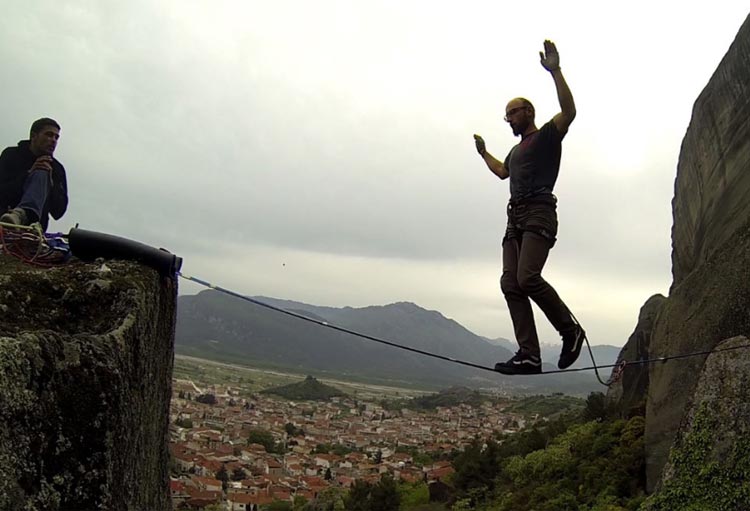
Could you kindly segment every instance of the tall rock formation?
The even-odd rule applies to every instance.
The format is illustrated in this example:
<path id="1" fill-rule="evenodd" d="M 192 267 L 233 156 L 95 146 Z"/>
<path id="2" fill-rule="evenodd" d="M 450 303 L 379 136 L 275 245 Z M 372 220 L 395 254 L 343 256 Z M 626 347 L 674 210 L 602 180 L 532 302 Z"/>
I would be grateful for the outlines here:
<path id="1" fill-rule="evenodd" d="M 134 263 L 112 262 L 93 264 L 78 263 L 47 270 L 35 269 L 0 254 L 0 310 L 4 316 L 0 328 L 0 510 L 171 510 L 168 482 L 168 409 L 170 400 L 177 284 L 172 279 L 160 277 L 155 271 Z"/>
<path id="2" fill-rule="evenodd" d="M 714 74 L 694 105 L 691 121 L 681 147 L 673 203 L 672 255 L 673 289 L 680 285 L 690 273 L 709 260 L 712 254 L 729 240 L 750 216 L 750 181 L 748 174 L 750 163 L 750 27 L 747 19 Z"/>
<path id="3" fill-rule="evenodd" d="M 750 50 L 750 16 L 744 23 L 730 48 L 694 105 L 692 119 L 682 145 L 677 172 L 673 205 L 673 281 L 669 296 L 659 308 L 648 343 L 648 359 L 711 350 L 722 340 L 741 335 L 750 336 L 750 197 Z M 648 365 L 646 396 L 646 428 L 645 432 L 648 486 L 651 491 L 658 486 L 669 453 L 694 394 L 706 359 L 705 355 Z M 750 357 L 748 350 L 734 352 L 736 357 Z M 624 388 L 622 393 L 634 392 L 633 388 Z"/>
<path id="4" fill-rule="evenodd" d="M 643 415 L 645 411 L 647 390 L 649 383 L 649 368 L 644 365 L 626 365 L 623 370 L 620 378 L 610 386 L 607 396 L 608 402 L 617 409 L 621 411 L 623 416 Z M 638 322 L 634 331 L 620 353 L 617 362 L 628 361 L 645 360 L 649 358 L 649 350 L 652 333 L 656 318 L 666 298 L 659 293 L 649 298 L 640 310 Z"/>

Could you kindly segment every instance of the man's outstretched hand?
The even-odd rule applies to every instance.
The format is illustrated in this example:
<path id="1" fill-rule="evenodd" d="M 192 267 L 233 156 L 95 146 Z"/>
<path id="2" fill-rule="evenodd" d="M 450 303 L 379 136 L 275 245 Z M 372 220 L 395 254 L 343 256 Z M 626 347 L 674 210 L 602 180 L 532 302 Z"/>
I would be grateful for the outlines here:
<path id="1" fill-rule="evenodd" d="M 558 70 L 560 68 L 559 55 L 555 45 L 551 40 L 544 40 L 544 52 L 539 52 L 541 65 L 548 71 L 551 72 Z"/>
<path id="2" fill-rule="evenodd" d="M 477 151 L 478 152 L 480 156 L 484 157 L 486 150 L 485 142 L 481 136 L 477 134 L 474 134 L 475 143 Z"/>

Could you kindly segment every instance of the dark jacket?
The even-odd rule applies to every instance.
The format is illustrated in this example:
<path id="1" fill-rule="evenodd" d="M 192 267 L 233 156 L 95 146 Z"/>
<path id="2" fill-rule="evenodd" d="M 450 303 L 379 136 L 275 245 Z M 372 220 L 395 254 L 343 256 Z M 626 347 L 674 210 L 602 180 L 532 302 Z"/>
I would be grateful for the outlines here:
<path id="1" fill-rule="evenodd" d="M 0 214 L 12 208 L 16 207 L 21 200 L 23 192 L 23 186 L 29 171 L 37 158 L 31 151 L 29 140 L 23 140 L 15 147 L 8 147 L 0 155 Z M 46 232 L 49 220 L 47 215 L 51 215 L 55 220 L 60 219 L 66 211 L 68 203 L 67 185 L 65 169 L 61 163 L 53 158 L 52 165 L 52 187 L 40 216 L 39 221 Z"/>

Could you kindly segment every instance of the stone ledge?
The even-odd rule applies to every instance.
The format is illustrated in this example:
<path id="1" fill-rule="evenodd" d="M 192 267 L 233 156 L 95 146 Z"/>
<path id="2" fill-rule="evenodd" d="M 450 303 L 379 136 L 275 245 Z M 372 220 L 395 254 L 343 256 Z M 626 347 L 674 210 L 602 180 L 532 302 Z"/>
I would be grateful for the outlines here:
<path id="1" fill-rule="evenodd" d="M 173 279 L 160 277 L 154 270 L 134 263 L 111 261 L 93 264 L 78 263 L 46 270 L 29 267 L 5 256 L 0 256 L 0 310 L 4 315 L 0 331 L 0 509 L 55 510 L 75 509 L 142 510 L 171 510 L 168 482 L 168 409 L 170 401 L 177 285 Z"/>

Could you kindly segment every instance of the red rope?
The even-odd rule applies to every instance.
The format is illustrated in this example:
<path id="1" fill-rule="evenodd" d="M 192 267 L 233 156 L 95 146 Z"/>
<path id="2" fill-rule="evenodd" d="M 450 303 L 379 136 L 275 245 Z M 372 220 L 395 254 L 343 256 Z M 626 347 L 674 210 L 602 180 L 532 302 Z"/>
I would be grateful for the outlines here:
<path id="1" fill-rule="evenodd" d="M 43 236 L 40 236 L 36 233 L 29 235 L 36 239 L 37 243 L 36 253 L 32 255 L 25 251 L 21 242 L 25 241 L 21 234 L 16 240 L 10 241 L 6 240 L 6 229 L 0 224 L 0 242 L 5 253 L 20 260 L 25 263 L 34 266 L 42 268 L 51 268 L 56 264 L 49 262 L 43 260 L 43 249 L 45 245 Z M 10 230 L 8 234 L 13 233 Z"/>

